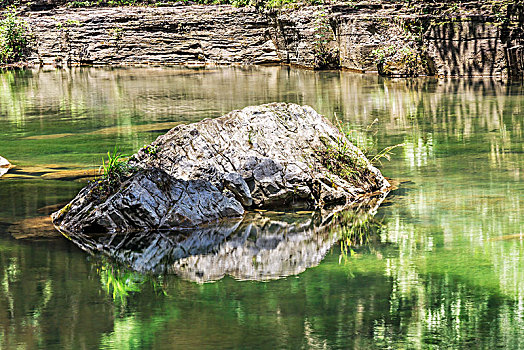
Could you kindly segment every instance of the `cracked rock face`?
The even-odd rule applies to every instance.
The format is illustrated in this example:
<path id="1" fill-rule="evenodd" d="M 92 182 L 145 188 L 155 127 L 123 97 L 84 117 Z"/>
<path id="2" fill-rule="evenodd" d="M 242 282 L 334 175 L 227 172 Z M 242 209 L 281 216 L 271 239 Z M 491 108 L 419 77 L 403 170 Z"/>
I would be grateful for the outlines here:
<path id="1" fill-rule="evenodd" d="M 134 155 L 128 163 L 134 172 L 125 177 L 109 194 L 101 195 L 97 189 L 101 184 L 96 181 L 87 186 L 63 209 L 53 214 L 53 223 L 65 235 L 165 230 L 194 227 L 206 223 L 219 221 L 224 218 L 242 217 L 246 208 L 288 207 L 321 207 L 329 203 L 348 204 L 361 200 L 362 195 L 386 189 L 390 185 L 380 173 L 329 121 L 309 107 L 282 103 L 248 107 L 215 119 L 207 119 L 194 124 L 177 126 Z M 355 160 L 355 170 L 360 176 L 348 181 L 326 170 L 316 150 L 328 147 L 335 147 L 342 139 Z"/>
<path id="2" fill-rule="evenodd" d="M 150 168 L 139 171 L 123 182 L 118 190 L 104 201 L 96 200 L 94 192 L 99 183 L 93 182 L 81 191 L 73 201 L 61 210 L 53 214 L 53 222 L 62 232 L 92 234 L 107 232 L 128 232 L 170 229 L 176 227 L 192 227 L 210 221 L 215 221 L 227 217 L 239 217 L 244 214 L 244 210 L 240 203 L 234 199 L 227 197 L 216 187 L 208 181 L 200 180 L 185 180 L 173 178 L 160 169 Z"/>

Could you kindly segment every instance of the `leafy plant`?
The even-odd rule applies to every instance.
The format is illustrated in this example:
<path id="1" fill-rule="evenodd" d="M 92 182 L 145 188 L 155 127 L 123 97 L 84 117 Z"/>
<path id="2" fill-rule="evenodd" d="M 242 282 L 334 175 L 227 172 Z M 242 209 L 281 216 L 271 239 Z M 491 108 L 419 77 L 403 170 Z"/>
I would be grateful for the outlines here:
<path id="1" fill-rule="evenodd" d="M 380 165 L 382 159 L 390 160 L 395 149 L 404 146 L 404 144 L 396 144 L 377 151 L 376 138 L 376 132 L 371 132 L 371 130 L 378 120 L 376 119 L 367 127 L 365 132 L 359 132 L 352 129 L 348 129 L 336 118 L 339 131 L 344 135 L 338 139 L 334 143 L 328 140 L 323 140 L 324 146 L 315 150 L 315 154 L 323 166 L 332 173 L 350 182 L 357 180 L 366 173 L 366 162 L 362 156 L 354 148 L 358 148 L 371 163 L 376 166 Z"/>
<path id="2" fill-rule="evenodd" d="M 324 148 L 316 149 L 315 154 L 322 164 L 330 172 L 348 181 L 357 180 L 360 174 L 358 169 L 360 164 L 361 159 L 351 146 L 345 137 L 340 137 L 335 144 L 328 141 L 324 142 Z"/>
<path id="3" fill-rule="evenodd" d="M 75 20 L 70 19 L 66 20 L 66 25 L 69 26 L 81 26 L 81 24 L 79 20 Z"/>
<path id="4" fill-rule="evenodd" d="M 95 6 L 96 4 L 95 2 L 87 1 L 70 1 L 72 2 L 68 2 L 68 6 L 74 8 L 83 8 Z"/>
<path id="5" fill-rule="evenodd" d="M 11 7 L 6 11 L 4 19 L 0 20 L 0 63 L 5 64 L 19 62 L 26 58 L 31 49 L 32 36 L 28 24 L 24 21 L 17 17 L 16 8 Z"/>
<path id="6" fill-rule="evenodd" d="M 159 147 L 157 145 L 151 146 L 153 145 L 149 145 L 145 147 L 144 150 L 145 153 L 152 156 L 156 156 L 157 155 L 159 151 Z"/>
<path id="7" fill-rule="evenodd" d="M 58 30 L 63 30 L 68 28 L 77 26 L 81 26 L 82 24 L 79 20 L 75 20 L 69 19 L 64 22 L 57 21 L 55 24 Z"/>
<path id="8" fill-rule="evenodd" d="M 385 159 L 389 161 L 391 160 L 391 155 L 393 154 L 393 150 L 400 147 L 404 147 L 406 145 L 403 143 L 399 144 L 395 145 L 389 146 L 383 149 L 375 155 L 371 157 L 370 162 L 375 165 L 377 165 L 381 164 L 381 159 Z"/>
<path id="9" fill-rule="evenodd" d="M 381 165 L 381 160 L 383 159 L 390 160 L 394 150 L 406 145 L 403 143 L 389 146 L 379 150 L 377 144 L 376 136 L 378 129 L 372 130 L 378 124 L 378 119 L 375 119 L 372 123 L 367 126 L 363 131 L 359 131 L 345 127 L 337 120 L 339 124 L 339 130 L 346 136 L 349 141 L 362 151 L 368 160 L 375 166 Z"/>
<path id="10" fill-rule="evenodd" d="M 390 45 L 378 47 L 370 53 L 376 64 L 378 71 L 381 75 L 414 76 L 421 74 L 426 74 L 430 75 L 434 74 L 434 66 L 427 59 L 427 50 L 426 41 L 424 35 L 432 25 L 432 19 L 410 18 L 406 18 L 403 16 L 394 16 L 390 22 L 382 24 L 384 30 L 388 30 L 386 26 L 393 26 L 392 30 L 397 32 L 396 38 Z"/>
<path id="11" fill-rule="evenodd" d="M 371 54 L 375 59 L 376 64 L 381 64 L 385 63 L 387 58 L 394 55 L 396 51 L 396 47 L 392 45 L 385 47 L 376 49 L 371 52 Z"/>
<path id="12" fill-rule="evenodd" d="M 124 30 L 120 27 L 115 27 L 111 29 L 110 28 L 109 32 L 113 39 L 117 40 L 118 42 L 123 36 L 123 32 Z"/>
<path id="13" fill-rule="evenodd" d="M 375 59 L 379 72 L 384 75 L 397 74 L 405 76 L 417 76 L 421 67 L 425 64 L 420 54 L 417 49 L 406 45 L 402 46 L 397 46 L 393 45 L 384 48 L 380 48 L 372 51 L 372 55 Z"/>

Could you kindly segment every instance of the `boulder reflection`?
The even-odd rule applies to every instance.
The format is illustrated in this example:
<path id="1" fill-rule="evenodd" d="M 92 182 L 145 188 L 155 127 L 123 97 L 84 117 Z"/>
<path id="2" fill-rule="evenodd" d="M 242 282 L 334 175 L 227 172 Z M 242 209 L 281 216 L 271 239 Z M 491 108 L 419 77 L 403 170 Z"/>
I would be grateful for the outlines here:
<path id="1" fill-rule="evenodd" d="M 250 212 L 241 220 L 235 221 L 231 220 L 198 228 L 178 231 L 137 233 L 99 237 L 79 235 L 69 237 L 81 248 L 95 255 L 105 255 L 140 272 L 163 273 L 175 274 L 189 280 L 201 283 L 219 280 L 227 275 L 242 280 L 268 280 L 298 274 L 310 267 L 318 265 L 335 242 L 341 241 L 345 249 L 342 253 L 349 253 L 348 247 L 366 242 L 371 234 L 376 231 L 377 223 L 372 219 L 378 207 L 387 194 L 381 194 L 349 208 L 337 207 L 326 210 L 311 212 Z"/>

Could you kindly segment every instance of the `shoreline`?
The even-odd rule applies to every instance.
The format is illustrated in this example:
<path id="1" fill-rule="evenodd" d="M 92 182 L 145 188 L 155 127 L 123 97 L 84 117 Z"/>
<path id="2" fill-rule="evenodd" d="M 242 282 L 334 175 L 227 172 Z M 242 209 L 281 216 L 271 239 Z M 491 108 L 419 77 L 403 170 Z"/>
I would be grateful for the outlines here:
<path id="1" fill-rule="evenodd" d="M 308 67 L 284 63 L 278 64 L 253 64 L 231 63 L 224 63 L 182 64 L 156 63 L 151 64 L 145 63 L 120 63 L 92 65 L 88 64 L 74 64 L 61 66 L 32 64 L 26 62 L 4 65 L 0 65 L 0 73 L 8 71 L 40 70 L 45 71 L 76 69 L 80 68 L 111 69 L 156 68 L 176 68 L 193 69 L 197 70 L 218 67 L 226 68 L 228 67 L 245 68 L 268 67 L 288 67 L 293 69 L 323 73 L 324 72 L 344 72 L 371 76 L 375 76 L 386 79 L 406 79 L 429 78 L 440 80 L 443 79 L 473 80 L 478 79 L 487 79 L 501 81 L 521 81 L 521 78 L 501 75 L 431 75 L 403 76 L 388 75 L 388 76 L 381 75 L 378 71 L 365 71 L 348 68 L 328 69 L 318 70 Z"/>

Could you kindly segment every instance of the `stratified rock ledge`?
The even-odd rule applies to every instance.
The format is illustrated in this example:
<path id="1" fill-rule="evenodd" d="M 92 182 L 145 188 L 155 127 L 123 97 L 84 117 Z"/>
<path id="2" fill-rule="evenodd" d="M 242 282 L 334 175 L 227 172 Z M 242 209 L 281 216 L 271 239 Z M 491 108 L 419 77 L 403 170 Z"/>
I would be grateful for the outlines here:
<path id="1" fill-rule="evenodd" d="M 273 103 L 234 111 L 220 118 L 204 120 L 194 124 L 177 126 L 130 158 L 129 167 L 134 170 L 123 177 L 116 187 L 108 191 L 109 186 L 102 181 L 96 181 L 89 184 L 65 207 L 52 215 L 54 225 L 65 235 L 84 234 L 142 232 L 188 228 L 229 218 L 242 217 L 246 208 L 288 207 L 321 207 L 331 204 L 349 204 L 359 201 L 363 195 L 388 189 L 389 183 L 355 146 L 351 144 L 339 130 L 310 107 L 293 104 Z M 331 147 L 338 147 L 342 141 L 353 159 L 354 178 L 345 179 L 327 170 L 317 151 Z"/>

